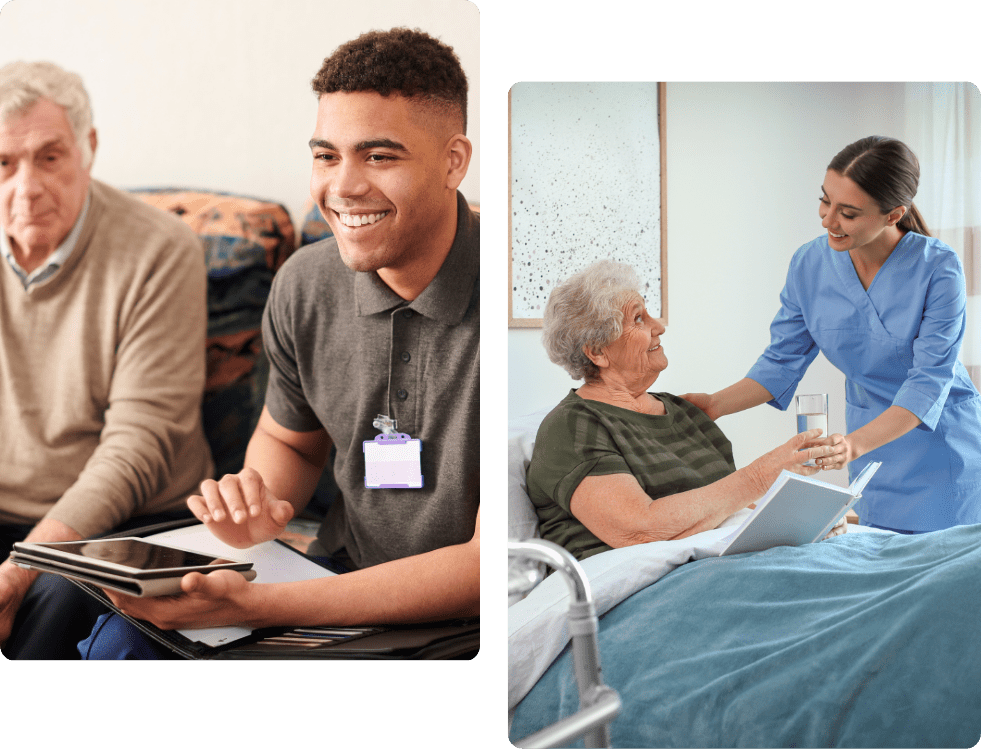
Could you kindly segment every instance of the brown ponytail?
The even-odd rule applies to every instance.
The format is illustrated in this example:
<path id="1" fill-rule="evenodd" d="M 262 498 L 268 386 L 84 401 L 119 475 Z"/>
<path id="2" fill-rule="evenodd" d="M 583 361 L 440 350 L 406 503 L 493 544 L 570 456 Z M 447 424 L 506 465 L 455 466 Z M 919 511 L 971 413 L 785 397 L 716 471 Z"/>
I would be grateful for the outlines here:
<path id="1" fill-rule="evenodd" d="M 930 236 L 923 218 L 912 202 L 918 188 L 919 164 L 915 155 L 902 141 L 882 136 L 871 136 L 850 144 L 835 156 L 828 168 L 852 180 L 877 203 L 883 215 L 902 205 L 908 209 L 898 225 L 903 230 Z"/>
<path id="2" fill-rule="evenodd" d="M 899 228 L 905 231 L 911 231 L 926 236 L 931 236 L 923 218 L 913 202 L 911 202 L 907 211 L 903 217 L 898 223 Z"/>

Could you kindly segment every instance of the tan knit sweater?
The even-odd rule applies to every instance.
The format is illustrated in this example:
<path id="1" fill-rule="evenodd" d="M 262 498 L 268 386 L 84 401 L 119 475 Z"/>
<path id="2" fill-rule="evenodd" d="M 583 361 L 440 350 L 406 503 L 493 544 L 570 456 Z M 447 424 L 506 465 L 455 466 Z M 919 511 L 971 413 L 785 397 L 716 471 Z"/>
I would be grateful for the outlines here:
<path id="1" fill-rule="evenodd" d="M 90 209 L 74 252 L 56 276 L 26 290 L 7 262 L 0 257 L 0 524 L 33 524 L 46 516 L 63 522 L 85 537 L 105 531 L 130 517 L 184 506 L 184 501 L 212 471 L 211 458 L 202 432 L 200 410 L 205 375 L 206 279 L 203 250 L 197 236 L 179 220 L 103 183 L 92 181 Z"/>

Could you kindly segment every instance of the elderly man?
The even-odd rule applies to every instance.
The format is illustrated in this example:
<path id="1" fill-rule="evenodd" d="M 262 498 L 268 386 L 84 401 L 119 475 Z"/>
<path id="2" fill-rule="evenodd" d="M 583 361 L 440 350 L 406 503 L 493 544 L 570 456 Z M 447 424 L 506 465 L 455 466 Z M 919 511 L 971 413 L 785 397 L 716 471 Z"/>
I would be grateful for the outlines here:
<path id="1" fill-rule="evenodd" d="M 422 32 L 396 29 L 366 34 L 334 51 L 312 82 L 320 104 L 311 146 L 313 161 L 311 192 L 335 237 L 299 250 L 277 274 L 264 318 L 263 335 L 272 370 L 264 408 L 241 473 L 205 483 L 188 505 L 218 538 L 241 548 L 276 537 L 292 516 L 308 502 L 333 445 L 337 448 L 333 469 L 341 494 L 331 507 L 311 552 L 342 562 L 351 573 L 291 584 L 249 583 L 238 573 L 184 576 L 182 596 L 151 599 L 110 595 L 122 611 L 167 629 L 235 624 L 254 626 L 420 622 L 479 614 L 479 222 L 457 189 L 468 168 L 472 147 L 466 136 L 467 80 L 453 50 Z M 363 444 L 393 421 L 398 433 L 421 439 L 422 488 L 372 488 Z M 107 618 L 80 650 L 90 658 L 146 657 L 147 649 L 132 626 L 117 616 Z"/>
<path id="2" fill-rule="evenodd" d="M 184 509 L 185 499 L 213 470 L 199 415 L 205 373 L 206 279 L 202 247 L 193 232 L 178 220 L 90 177 L 97 140 L 87 95 L 78 76 L 49 63 L 16 63 L 0 68 L 0 364 L 0 559 L 6 559 L 13 542 L 75 540 Z M 7 658 L 77 657 L 76 642 L 87 634 L 98 613 L 69 583 L 48 574 L 40 577 L 4 561 L 0 568 L 0 643 Z"/>

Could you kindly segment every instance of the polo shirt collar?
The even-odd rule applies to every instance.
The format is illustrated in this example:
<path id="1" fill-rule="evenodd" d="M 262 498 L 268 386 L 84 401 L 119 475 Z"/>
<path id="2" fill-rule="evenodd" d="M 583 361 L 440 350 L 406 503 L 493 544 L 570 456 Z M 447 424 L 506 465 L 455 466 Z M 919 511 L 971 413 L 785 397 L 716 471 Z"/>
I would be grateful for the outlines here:
<path id="1" fill-rule="evenodd" d="M 47 259 L 44 264 L 33 271 L 29 274 L 20 267 L 13 256 L 11 242 L 5 231 L 0 231 L 0 249 L 8 262 L 21 280 L 26 290 L 32 285 L 49 279 L 56 274 L 67 261 L 74 250 L 86 218 L 91 200 L 91 188 L 89 188 L 82 209 L 71 230 L 63 241 Z"/>
<path id="2" fill-rule="evenodd" d="M 375 272 L 355 274 L 355 297 L 359 317 L 380 313 L 403 305 L 429 318 L 447 325 L 455 325 L 460 323 L 469 306 L 474 286 L 477 282 L 479 266 L 479 221 L 470 209 L 463 195 L 457 191 L 458 220 L 454 242 L 443 264 L 435 277 L 417 298 L 408 304 L 388 287 Z"/>

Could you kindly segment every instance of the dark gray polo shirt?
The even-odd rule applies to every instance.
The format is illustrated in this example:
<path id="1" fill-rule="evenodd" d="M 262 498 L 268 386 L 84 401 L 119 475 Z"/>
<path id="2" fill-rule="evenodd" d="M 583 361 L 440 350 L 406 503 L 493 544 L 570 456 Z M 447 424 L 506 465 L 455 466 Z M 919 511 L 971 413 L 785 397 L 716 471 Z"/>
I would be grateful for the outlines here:
<path id="1" fill-rule="evenodd" d="M 479 221 L 458 192 L 458 224 L 454 243 L 439 273 L 416 300 L 407 303 L 390 290 L 375 273 L 352 272 L 341 261 L 334 237 L 299 249 L 275 276 L 263 322 L 263 340 L 271 366 L 265 403 L 276 422 L 293 431 L 325 429 L 338 449 L 333 471 L 342 495 L 331 507 L 317 537 L 329 554 L 344 553 L 360 568 L 467 541 L 473 536 L 479 498 Z M 387 414 L 397 420 L 397 431 L 422 440 L 421 465 L 424 482 L 423 489 L 366 489 L 363 443 L 380 433 L 371 424 L 377 414 Z"/>

